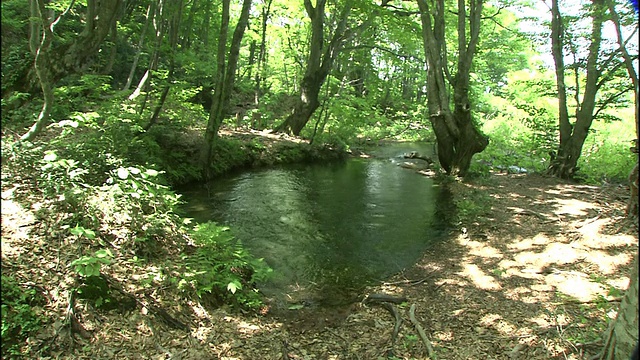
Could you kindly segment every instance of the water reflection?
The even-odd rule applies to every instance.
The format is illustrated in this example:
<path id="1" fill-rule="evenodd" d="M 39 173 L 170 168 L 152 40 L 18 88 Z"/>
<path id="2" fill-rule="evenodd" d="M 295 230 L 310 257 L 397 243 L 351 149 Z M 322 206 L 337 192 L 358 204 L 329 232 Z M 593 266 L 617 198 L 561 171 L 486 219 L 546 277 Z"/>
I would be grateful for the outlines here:
<path id="1" fill-rule="evenodd" d="M 381 279 L 415 263 L 430 243 L 438 240 L 450 224 L 454 208 L 448 192 L 434 185 L 430 179 L 397 166 L 388 159 L 361 160 L 353 159 L 340 164 L 285 167 L 247 173 L 183 191 L 187 204 L 184 210 L 197 221 L 211 220 L 230 226 L 237 237 L 258 257 L 263 257 L 274 270 L 275 276 L 267 284 L 260 284 L 262 290 L 271 296 L 292 299 L 335 299 L 337 293 L 344 294 L 357 289 L 368 282 Z"/>

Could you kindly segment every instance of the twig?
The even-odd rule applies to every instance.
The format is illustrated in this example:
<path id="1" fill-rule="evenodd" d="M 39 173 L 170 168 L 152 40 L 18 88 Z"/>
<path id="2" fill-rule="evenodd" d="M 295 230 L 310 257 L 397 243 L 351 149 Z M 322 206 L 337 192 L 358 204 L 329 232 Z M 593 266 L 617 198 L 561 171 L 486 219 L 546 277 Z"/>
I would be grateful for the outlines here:
<path id="1" fill-rule="evenodd" d="M 431 342 L 424 331 L 424 330 L 416 318 L 416 304 L 411 304 L 411 306 L 409 309 L 409 318 L 411 321 L 422 341 L 427 348 L 427 354 L 431 359 L 435 360 L 437 359 L 436 355 L 431 346 Z"/>
<path id="2" fill-rule="evenodd" d="M 384 287 L 385 286 L 398 285 L 404 285 L 413 286 L 421 284 L 426 281 L 429 278 L 427 277 L 421 279 L 415 280 L 406 279 L 404 280 L 392 282 L 383 282 Z"/>
<path id="3" fill-rule="evenodd" d="M 426 347 L 428 356 L 432 359 L 437 359 L 431 344 L 423 328 L 418 321 L 415 316 L 415 304 L 412 304 L 409 311 L 410 319 L 413 324 Z"/>
<path id="4" fill-rule="evenodd" d="M 394 330 L 393 330 L 391 343 L 392 349 L 395 347 L 395 343 L 402 323 L 402 319 L 399 314 L 395 306 L 387 302 L 384 302 L 380 304 L 382 306 L 394 316 L 395 320 Z"/>

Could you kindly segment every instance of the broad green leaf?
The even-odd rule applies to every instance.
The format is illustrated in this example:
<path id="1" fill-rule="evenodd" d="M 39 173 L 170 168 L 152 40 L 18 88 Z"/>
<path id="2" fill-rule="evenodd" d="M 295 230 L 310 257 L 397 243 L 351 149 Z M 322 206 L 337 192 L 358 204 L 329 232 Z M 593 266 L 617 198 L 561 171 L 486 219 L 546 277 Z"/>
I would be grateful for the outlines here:
<path id="1" fill-rule="evenodd" d="M 240 283 L 236 281 L 231 281 L 233 282 L 228 283 L 227 288 L 231 293 L 235 294 L 235 293 L 237 290 L 242 288 L 242 287 Z"/>
<path id="2" fill-rule="evenodd" d="M 47 151 L 44 157 L 44 160 L 50 162 L 54 161 L 57 159 L 57 155 L 52 151 Z"/>
<path id="3" fill-rule="evenodd" d="M 129 171 L 127 169 L 120 167 L 117 171 L 117 176 L 121 179 L 127 179 L 129 175 Z"/>

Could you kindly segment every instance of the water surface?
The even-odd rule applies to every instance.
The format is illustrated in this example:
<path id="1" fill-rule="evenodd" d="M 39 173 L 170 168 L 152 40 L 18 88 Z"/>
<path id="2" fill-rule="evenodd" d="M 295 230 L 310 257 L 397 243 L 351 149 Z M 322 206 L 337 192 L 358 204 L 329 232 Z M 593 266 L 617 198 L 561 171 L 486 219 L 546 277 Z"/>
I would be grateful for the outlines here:
<path id="1" fill-rule="evenodd" d="M 259 287 L 267 295 L 289 303 L 298 301 L 331 302 L 357 292 L 364 285 L 384 278 L 414 264 L 430 244 L 440 239 L 449 226 L 453 209 L 449 192 L 434 185 L 432 180 L 413 171 L 399 167 L 404 152 L 415 151 L 427 152 L 430 147 L 413 144 L 396 144 L 379 148 L 374 159 L 350 159 L 343 163 L 288 166 L 256 171 L 250 171 L 183 190 L 187 215 L 200 222 L 212 220 L 231 227 L 235 235 L 255 255 L 263 258 L 274 270 L 274 277 Z"/>

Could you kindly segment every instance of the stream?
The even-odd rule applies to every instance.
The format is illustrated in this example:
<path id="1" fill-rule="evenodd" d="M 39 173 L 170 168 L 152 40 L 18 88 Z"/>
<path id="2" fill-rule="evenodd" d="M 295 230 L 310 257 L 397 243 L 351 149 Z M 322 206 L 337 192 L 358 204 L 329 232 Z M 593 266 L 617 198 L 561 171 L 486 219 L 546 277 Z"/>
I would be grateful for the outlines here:
<path id="1" fill-rule="evenodd" d="M 375 149 L 370 159 L 352 158 L 340 163 L 282 166 L 268 169 L 248 171 L 179 190 L 185 201 L 183 211 L 197 222 L 213 221 L 231 227 L 234 235 L 256 256 L 264 259 L 274 271 L 271 279 L 257 286 L 268 298 L 284 307 L 302 303 L 307 304 L 332 305 L 353 297 L 366 285 L 382 280 L 414 264 L 431 244 L 440 240 L 450 227 L 455 210 L 450 193 L 415 171 L 399 167 L 399 163 L 407 161 L 401 154 L 413 151 L 430 154 L 433 146 L 422 143 L 393 143 Z M 423 160 L 410 160 L 418 164 Z"/>

